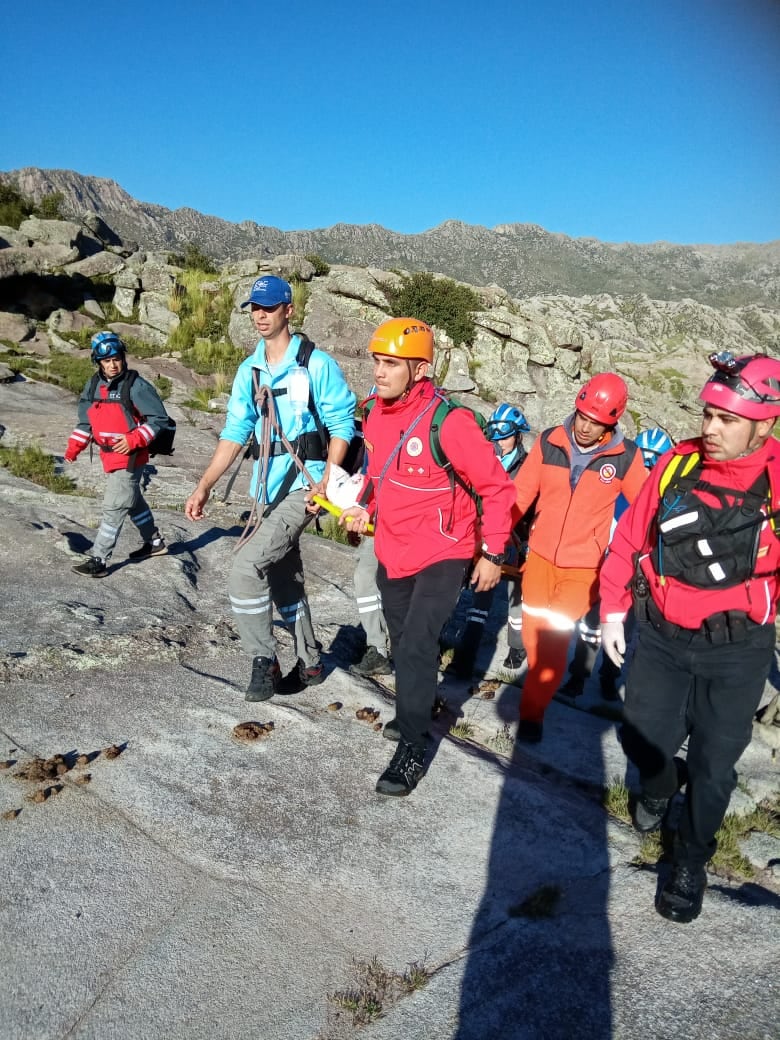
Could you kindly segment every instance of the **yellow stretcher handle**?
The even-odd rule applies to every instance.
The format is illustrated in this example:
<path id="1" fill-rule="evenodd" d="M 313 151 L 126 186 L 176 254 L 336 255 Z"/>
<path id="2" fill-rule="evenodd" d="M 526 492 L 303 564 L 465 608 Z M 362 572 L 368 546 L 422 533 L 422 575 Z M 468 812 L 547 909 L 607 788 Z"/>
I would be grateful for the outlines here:
<path id="1" fill-rule="evenodd" d="M 322 496 L 315 494 L 310 497 L 316 504 L 336 517 L 340 517 L 343 511 L 342 509 L 338 507 Z M 374 532 L 374 524 L 368 523 L 366 533 L 373 534 Z"/>

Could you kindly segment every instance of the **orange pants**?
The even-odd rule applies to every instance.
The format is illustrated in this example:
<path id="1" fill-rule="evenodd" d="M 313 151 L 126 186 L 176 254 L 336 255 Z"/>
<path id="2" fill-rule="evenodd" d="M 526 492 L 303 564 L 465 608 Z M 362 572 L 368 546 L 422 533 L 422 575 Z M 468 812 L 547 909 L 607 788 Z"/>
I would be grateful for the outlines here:
<path id="1" fill-rule="evenodd" d="M 523 574 L 523 641 L 527 652 L 528 668 L 524 683 L 520 706 L 520 719 L 540 722 L 565 673 L 569 644 L 577 622 L 596 601 L 598 593 L 598 571 L 591 568 L 560 568 L 529 551 Z"/>

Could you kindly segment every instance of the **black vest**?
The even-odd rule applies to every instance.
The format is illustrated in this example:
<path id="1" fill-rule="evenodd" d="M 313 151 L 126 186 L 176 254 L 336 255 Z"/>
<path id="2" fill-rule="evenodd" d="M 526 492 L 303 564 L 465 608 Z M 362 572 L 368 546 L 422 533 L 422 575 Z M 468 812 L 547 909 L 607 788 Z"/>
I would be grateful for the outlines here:
<path id="1" fill-rule="evenodd" d="M 672 577 L 685 584 L 702 589 L 729 588 L 745 582 L 754 575 L 762 523 L 768 518 L 762 507 L 766 503 L 770 487 L 768 474 L 764 470 L 746 492 L 713 485 L 700 479 L 702 465 L 700 457 L 680 456 L 682 475 L 673 474 L 665 488 L 654 521 L 656 541 L 650 557 L 658 577 Z M 717 505 L 708 505 L 694 492 L 695 488 L 717 499 Z"/>

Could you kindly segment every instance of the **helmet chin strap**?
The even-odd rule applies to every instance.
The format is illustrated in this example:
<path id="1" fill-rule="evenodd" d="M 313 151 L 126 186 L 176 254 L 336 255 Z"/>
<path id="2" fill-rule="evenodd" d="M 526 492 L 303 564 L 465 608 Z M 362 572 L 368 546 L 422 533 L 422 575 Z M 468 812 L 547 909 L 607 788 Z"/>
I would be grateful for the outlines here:
<path id="1" fill-rule="evenodd" d="M 414 385 L 413 370 L 413 365 L 411 359 L 406 359 L 408 377 L 407 386 L 399 398 L 405 401 Z"/>

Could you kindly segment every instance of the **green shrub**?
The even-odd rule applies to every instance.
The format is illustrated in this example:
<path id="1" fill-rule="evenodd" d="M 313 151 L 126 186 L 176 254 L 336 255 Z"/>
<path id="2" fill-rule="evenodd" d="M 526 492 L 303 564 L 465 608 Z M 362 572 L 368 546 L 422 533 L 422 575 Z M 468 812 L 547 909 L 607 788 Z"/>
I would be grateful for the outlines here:
<path id="1" fill-rule="evenodd" d="M 64 202 L 64 195 L 60 192 L 51 193 L 43 196 L 40 202 L 37 206 L 32 199 L 23 194 L 14 183 L 0 184 L 0 224 L 18 229 L 23 220 L 30 216 L 36 216 L 42 219 L 63 219 L 62 207 Z"/>
<path id="2" fill-rule="evenodd" d="M 189 242 L 185 245 L 184 253 L 168 253 L 168 264 L 180 267 L 186 270 L 195 271 L 206 274 L 215 274 L 218 270 L 211 258 L 205 254 L 197 243 Z"/>
<path id="3" fill-rule="evenodd" d="M 205 291 L 201 288 L 204 271 L 185 271 L 169 301 L 169 307 L 179 316 L 180 324 L 169 337 L 167 349 L 182 352 L 184 364 L 191 364 L 184 356 L 199 351 L 203 356 L 204 348 L 197 345 L 209 340 L 226 341 L 230 318 L 233 308 L 233 295 L 229 286 L 222 286 L 217 293 Z M 222 347 L 227 347 L 231 360 L 235 355 L 242 361 L 245 355 L 223 342 Z M 214 371 L 214 366 L 205 369 L 195 368 L 200 372 Z"/>
<path id="4" fill-rule="evenodd" d="M 329 263 L 317 254 L 306 254 L 305 259 L 309 261 L 313 266 L 315 271 L 315 276 L 326 276 L 330 271 L 330 267 Z"/>
<path id="5" fill-rule="evenodd" d="M 173 386 L 172 380 L 169 378 L 164 376 L 158 375 L 153 382 L 156 389 L 160 397 L 163 401 L 169 398 L 171 394 Z"/>
<path id="6" fill-rule="evenodd" d="M 481 308 L 481 300 L 474 291 L 447 278 L 439 278 L 427 272 L 417 272 L 409 276 L 401 275 L 400 286 L 384 283 L 382 287 L 387 297 L 393 315 L 399 317 L 415 317 L 444 330 L 456 345 L 469 344 L 473 341 L 475 330 L 473 312 Z"/>
<path id="7" fill-rule="evenodd" d="M 56 464 L 53 456 L 45 452 L 36 443 L 22 447 L 7 447 L 0 445 L 0 464 L 15 476 L 28 480 L 57 493 L 71 494 L 77 491 L 75 485 L 69 477 L 56 472 Z"/>
<path id="8" fill-rule="evenodd" d="M 291 281 L 292 294 L 293 312 L 290 320 L 291 324 L 301 327 L 304 321 L 306 305 L 310 294 L 310 288 L 308 284 L 294 277 Z"/>
<path id="9" fill-rule="evenodd" d="M 34 211 L 34 214 L 42 219 L 46 219 L 59 220 L 63 219 L 62 207 L 64 202 L 64 196 L 62 192 L 55 192 L 43 196 L 40 202 Z"/>
<path id="10" fill-rule="evenodd" d="M 196 243 L 187 243 L 184 254 L 184 269 L 197 270 L 207 274 L 212 274 L 217 273 L 217 268 L 211 258 L 206 255 Z"/>
<path id="11" fill-rule="evenodd" d="M 3 354 L 3 359 L 15 373 L 24 375 L 39 381 L 52 383 L 67 389 L 76 394 L 80 394 L 94 370 L 94 366 L 89 358 L 75 357 L 69 354 L 53 352 L 49 358 L 45 359 L 12 353 Z"/>
<path id="12" fill-rule="evenodd" d="M 34 202 L 22 194 L 14 183 L 2 183 L 0 187 L 0 224 L 18 229 L 21 223 L 34 212 Z"/>
<path id="13" fill-rule="evenodd" d="M 246 358 L 245 352 L 226 341 L 214 341 L 207 339 L 194 339 L 192 345 L 183 350 L 181 358 L 182 363 L 197 373 L 207 375 L 217 373 L 232 381 L 239 364 Z"/>
<path id="14" fill-rule="evenodd" d="M 338 524 L 338 518 L 332 515 L 320 516 L 319 526 L 311 525 L 306 529 L 308 532 L 337 543 L 346 545 L 350 544 L 349 539 L 349 532 L 343 527 Z"/>

